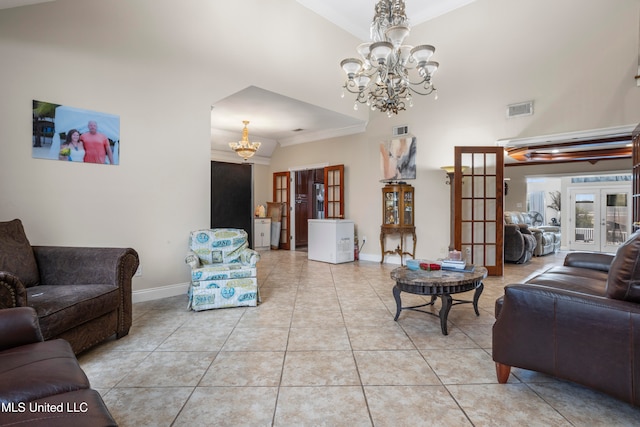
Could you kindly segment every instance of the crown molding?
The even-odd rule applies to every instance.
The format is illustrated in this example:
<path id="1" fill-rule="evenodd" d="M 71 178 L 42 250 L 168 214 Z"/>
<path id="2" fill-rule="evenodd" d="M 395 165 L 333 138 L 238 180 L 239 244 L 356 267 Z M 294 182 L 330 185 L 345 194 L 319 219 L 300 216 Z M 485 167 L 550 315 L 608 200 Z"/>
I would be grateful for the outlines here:
<path id="1" fill-rule="evenodd" d="M 300 144 L 333 138 L 351 135 L 365 132 L 368 121 L 363 123 L 343 128 L 324 130 L 314 132 L 310 132 L 282 139 L 278 141 L 281 147 L 283 147 Z"/>

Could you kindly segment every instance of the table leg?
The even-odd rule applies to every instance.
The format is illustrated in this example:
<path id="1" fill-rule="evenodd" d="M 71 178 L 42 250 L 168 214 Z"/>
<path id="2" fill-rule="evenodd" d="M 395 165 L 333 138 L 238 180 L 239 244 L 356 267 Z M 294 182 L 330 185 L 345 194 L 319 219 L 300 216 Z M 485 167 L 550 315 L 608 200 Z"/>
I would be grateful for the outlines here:
<path id="1" fill-rule="evenodd" d="M 473 305 L 476 315 L 479 316 L 478 303 L 479 298 L 483 291 L 484 287 L 483 283 L 481 282 L 474 292 L 473 303 Z"/>
<path id="2" fill-rule="evenodd" d="M 417 239 L 415 231 L 415 229 L 412 234 L 413 240 L 413 249 L 412 256 L 415 260 L 416 247 Z"/>
<path id="3" fill-rule="evenodd" d="M 396 286 L 394 286 L 393 289 L 393 295 L 395 299 L 396 303 L 397 311 L 393 321 L 397 321 L 398 318 L 402 309 L 401 306 L 401 302 L 400 293 L 401 293 L 400 289 Z"/>
<path id="4" fill-rule="evenodd" d="M 442 304 L 441 311 L 440 309 L 439 315 L 441 323 L 441 328 L 443 335 L 448 335 L 447 322 L 448 314 L 451 308 L 452 304 L 452 298 L 450 294 L 445 294 L 441 296 Z"/>

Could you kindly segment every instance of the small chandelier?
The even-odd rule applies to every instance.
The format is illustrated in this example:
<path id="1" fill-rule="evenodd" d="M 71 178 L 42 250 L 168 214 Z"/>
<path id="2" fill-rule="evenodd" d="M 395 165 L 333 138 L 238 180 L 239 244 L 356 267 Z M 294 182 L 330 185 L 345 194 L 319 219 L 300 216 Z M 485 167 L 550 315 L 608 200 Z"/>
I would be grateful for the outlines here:
<path id="1" fill-rule="evenodd" d="M 262 142 L 250 142 L 248 138 L 248 131 L 247 126 L 249 123 L 249 121 L 243 121 L 244 125 L 242 136 L 242 140 L 238 142 L 230 142 L 229 145 L 236 153 L 246 161 L 246 160 L 254 155 L 260 146 Z"/>
<path id="2" fill-rule="evenodd" d="M 432 77 L 440 64 L 429 60 L 436 48 L 430 45 L 413 46 L 402 44 L 410 31 L 408 19 L 405 13 L 405 2 L 401 0 L 379 0 L 375 7 L 375 13 L 371 26 L 371 42 L 363 43 L 356 47 L 362 59 L 348 58 L 341 61 L 341 66 L 348 77 L 342 88 L 357 95 L 353 108 L 358 110 L 358 103 L 366 103 L 371 109 L 386 112 L 389 117 L 406 109 L 406 105 L 412 106 L 412 94 L 427 95 L 433 93 L 437 100 L 437 91 L 433 85 Z"/>

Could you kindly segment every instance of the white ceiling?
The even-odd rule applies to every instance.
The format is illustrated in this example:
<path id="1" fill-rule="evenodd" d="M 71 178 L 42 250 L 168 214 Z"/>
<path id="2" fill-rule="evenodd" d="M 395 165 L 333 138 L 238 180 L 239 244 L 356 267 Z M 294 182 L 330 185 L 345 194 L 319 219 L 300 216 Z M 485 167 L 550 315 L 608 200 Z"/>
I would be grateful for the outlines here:
<path id="1" fill-rule="evenodd" d="M 262 143 L 259 153 L 260 157 L 270 157 L 278 143 L 282 146 L 290 145 L 356 133 L 365 131 L 366 122 L 307 103 L 253 86 L 251 86 L 213 104 L 211 112 L 212 150 L 228 151 L 228 142 L 240 140 L 244 120 L 249 120 L 249 138 L 251 142 L 258 141 Z"/>
<path id="2" fill-rule="evenodd" d="M 250 139 L 263 142 L 259 152 L 260 157 L 269 157 L 278 144 L 284 146 L 357 133 L 365 130 L 366 122 L 291 98 L 255 87 L 249 87 L 222 100 L 216 101 L 211 109 L 212 150 L 228 150 L 228 142 L 234 141 L 240 138 L 243 120 L 252 120 L 248 127 Z M 337 26 L 363 40 L 369 39 L 369 28 L 374 14 L 375 0 L 295 0 L 300 4 L 333 23 Z M 410 24 L 414 26 L 470 3 L 476 0 L 410 0 L 406 3 L 406 12 L 410 20 Z M 337 80 L 336 85 L 337 90 L 342 82 Z M 292 129 L 303 129 L 296 133 Z"/>
<path id="3" fill-rule="evenodd" d="M 369 28 L 372 21 L 377 0 L 295 0 L 299 3 L 362 40 L 365 41 L 369 39 Z M 405 0 L 406 13 L 412 26 L 420 24 L 475 1 L 476 0 Z"/>

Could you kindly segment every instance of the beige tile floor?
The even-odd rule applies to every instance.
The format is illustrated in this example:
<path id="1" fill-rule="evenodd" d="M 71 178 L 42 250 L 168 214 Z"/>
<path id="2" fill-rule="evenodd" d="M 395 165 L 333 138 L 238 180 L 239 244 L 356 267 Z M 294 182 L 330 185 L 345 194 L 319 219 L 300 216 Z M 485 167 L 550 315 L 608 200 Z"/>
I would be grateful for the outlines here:
<path id="1" fill-rule="evenodd" d="M 491 331 L 494 301 L 507 283 L 515 283 L 562 260 L 563 254 L 536 258 L 526 265 L 506 265 L 504 277 L 488 277 L 479 304 L 482 313 L 476 318 L 471 305 L 453 306 L 449 318 L 449 336 L 442 336 L 438 318 L 422 313 L 403 310 L 397 323 L 393 319 L 395 311 L 390 272 L 396 266 L 364 261 L 337 265 L 308 261 L 305 252 L 266 251 L 257 267 L 263 303 L 259 307 L 188 312 L 186 295 L 135 304 L 133 326 L 127 338 L 108 341 L 78 357 L 94 388 L 99 391 L 120 426 L 411 426 L 621 426 L 640 425 L 640 409 L 591 390 L 529 371 L 514 369 L 508 385 L 498 385 L 491 356 Z M 420 296 L 403 294 L 403 305 L 424 300 Z"/>

